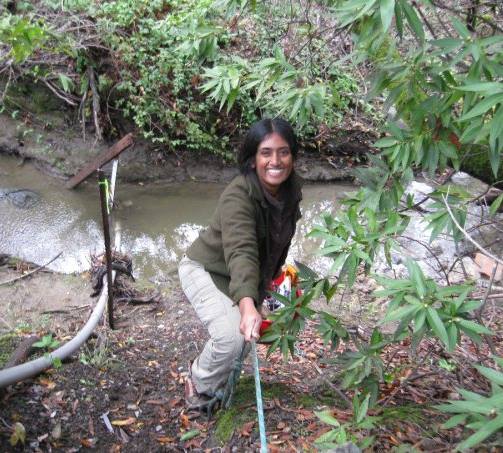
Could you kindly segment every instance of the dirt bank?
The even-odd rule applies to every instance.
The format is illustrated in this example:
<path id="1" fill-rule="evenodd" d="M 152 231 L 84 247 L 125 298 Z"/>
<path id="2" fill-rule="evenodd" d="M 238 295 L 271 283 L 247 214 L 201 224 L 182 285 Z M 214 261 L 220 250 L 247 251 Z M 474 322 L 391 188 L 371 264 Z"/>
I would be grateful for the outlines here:
<path id="1" fill-rule="evenodd" d="M 34 121 L 30 119 L 18 120 L 5 115 L 0 115 L 0 152 L 19 156 L 24 159 L 30 159 L 41 170 L 50 175 L 66 179 L 72 176 L 88 162 L 107 149 L 110 144 L 96 143 L 91 134 L 84 140 L 81 129 L 66 124 L 61 116 L 51 114 L 50 119 Z M 158 150 L 151 144 L 136 136 L 134 145 L 123 153 L 120 158 L 120 179 L 128 182 L 151 181 L 179 182 L 189 180 L 195 180 L 205 182 L 229 182 L 237 173 L 234 165 L 223 162 L 221 158 L 201 153 L 186 153 L 182 155 L 166 154 Z M 296 167 L 300 175 L 308 181 L 319 182 L 339 181 L 351 179 L 350 171 L 353 166 L 360 163 L 368 149 L 369 133 L 347 131 L 343 137 L 334 141 L 324 154 L 310 154 L 301 152 Z"/>

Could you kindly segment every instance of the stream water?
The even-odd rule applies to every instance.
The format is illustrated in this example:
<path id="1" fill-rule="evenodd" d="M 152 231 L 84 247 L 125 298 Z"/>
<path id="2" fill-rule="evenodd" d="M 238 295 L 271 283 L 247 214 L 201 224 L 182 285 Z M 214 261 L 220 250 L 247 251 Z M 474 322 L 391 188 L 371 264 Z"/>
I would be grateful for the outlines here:
<path id="1" fill-rule="evenodd" d="M 65 273 L 83 272 L 90 267 L 90 256 L 104 250 L 98 188 L 95 177 L 73 190 L 64 188 L 64 182 L 44 175 L 29 164 L 21 165 L 17 159 L 0 155 L 0 192 L 6 188 L 28 189 L 40 194 L 40 200 L 33 206 L 25 209 L 15 206 L 5 197 L 0 197 L 0 253 L 5 253 L 42 265 L 62 251 L 62 255 L 48 267 L 53 270 Z M 176 263 L 210 218 L 224 185 L 193 182 L 166 185 L 156 184 L 143 185 L 121 183 L 119 166 L 119 176 L 116 188 L 116 207 L 113 212 L 114 220 L 120 224 L 122 233 L 121 251 L 133 255 L 134 276 L 154 282 L 170 281 L 176 272 Z M 317 243 L 305 236 L 320 219 L 321 213 L 337 210 L 337 201 L 344 193 L 353 190 L 351 185 L 332 184 L 328 185 L 305 185 L 303 192 L 304 198 L 301 207 L 303 217 L 299 222 L 288 260 L 298 259 L 321 271 L 328 264 L 316 255 Z"/>

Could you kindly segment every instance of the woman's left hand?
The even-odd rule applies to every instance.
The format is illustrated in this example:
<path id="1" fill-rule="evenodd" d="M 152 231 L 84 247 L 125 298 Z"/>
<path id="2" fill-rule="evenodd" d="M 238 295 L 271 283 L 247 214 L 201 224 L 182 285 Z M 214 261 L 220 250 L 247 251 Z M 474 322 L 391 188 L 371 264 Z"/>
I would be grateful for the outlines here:
<path id="1" fill-rule="evenodd" d="M 239 301 L 239 308 L 241 315 L 240 327 L 240 331 L 244 336 L 246 341 L 250 341 L 253 339 L 259 340 L 260 336 L 259 330 L 262 322 L 262 318 L 260 314 L 257 310 L 254 303 L 253 299 L 249 297 L 245 297 Z"/>

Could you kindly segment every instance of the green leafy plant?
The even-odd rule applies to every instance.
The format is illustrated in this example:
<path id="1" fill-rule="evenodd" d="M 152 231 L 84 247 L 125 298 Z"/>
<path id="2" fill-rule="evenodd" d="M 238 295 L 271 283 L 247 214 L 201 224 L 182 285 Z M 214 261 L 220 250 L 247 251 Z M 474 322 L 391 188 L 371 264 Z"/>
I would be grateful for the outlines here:
<path id="1" fill-rule="evenodd" d="M 333 415 L 330 410 L 318 412 L 315 411 L 315 415 L 323 422 L 333 427 L 331 430 L 316 439 L 315 444 L 319 449 L 328 449 L 335 448 L 339 445 L 349 442 L 355 443 L 362 449 L 372 447 L 374 440 L 373 436 L 364 437 L 362 442 L 361 435 L 365 435 L 368 431 L 374 428 L 377 418 L 368 415 L 370 395 L 367 395 L 362 398 L 355 394 L 353 400 L 353 415 L 351 420 L 341 424 Z M 360 436 L 355 435 L 360 434 Z"/>
<path id="2" fill-rule="evenodd" d="M 24 445 L 26 440 L 26 432 L 25 428 L 23 424 L 19 422 L 16 422 L 12 430 L 12 433 L 9 440 L 10 445 L 14 447 L 15 446 L 20 442 Z"/>
<path id="3" fill-rule="evenodd" d="M 43 336 L 41 340 L 34 343 L 33 346 L 34 347 L 46 350 L 53 350 L 57 348 L 60 344 L 58 340 L 55 339 L 52 335 L 53 334 L 48 334 Z"/>
<path id="4" fill-rule="evenodd" d="M 417 345 L 425 335 L 434 335 L 442 342 L 448 351 L 453 351 L 460 340 L 461 333 L 465 334 L 477 343 L 481 343 L 481 335 L 492 335 L 491 331 L 479 323 L 473 320 L 473 313 L 481 306 L 481 301 L 471 300 L 467 297 L 473 288 L 468 285 L 454 285 L 446 287 L 440 287 L 430 278 L 426 278 L 417 263 L 408 258 L 407 265 L 409 273 L 409 278 L 400 280 L 377 277 L 378 281 L 385 289 L 374 292 L 376 296 L 385 297 L 391 297 L 383 323 L 399 321 L 394 336 L 398 339 L 409 333 L 409 325 L 413 325 L 412 330 L 413 345 Z"/>
<path id="5" fill-rule="evenodd" d="M 9 52 L 17 63 L 21 63 L 25 60 L 37 49 L 44 45 L 50 35 L 47 29 L 43 24 L 34 22 L 19 16 L 4 14 L 0 18 L 0 40 L 10 48 Z"/>
<path id="6" fill-rule="evenodd" d="M 501 442 L 501 430 L 503 427 L 503 373 L 494 369 L 479 365 L 474 366 L 479 372 L 483 376 L 491 383 L 491 393 L 486 396 L 463 389 L 456 389 L 463 399 L 450 401 L 445 404 L 439 405 L 436 407 L 443 412 L 453 414 L 449 420 L 443 424 L 443 428 L 451 428 L 461 424 L 465 425 L 470 431 L 475 431 L 468 438 L 458 445 L 457 450 L 463 450 L 472 448 L 478 445 L 486 439 L 496 433 L 500 432 L 499 439 Z M 503 358 L 493 357 L 499 368 L 503 367 Z"/>

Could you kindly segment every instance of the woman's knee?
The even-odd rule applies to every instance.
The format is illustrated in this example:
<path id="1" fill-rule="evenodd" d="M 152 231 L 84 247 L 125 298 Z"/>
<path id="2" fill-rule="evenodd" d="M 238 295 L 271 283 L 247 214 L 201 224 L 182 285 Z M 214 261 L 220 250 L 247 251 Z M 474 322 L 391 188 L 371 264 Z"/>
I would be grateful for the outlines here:
<path id="1" fill-rule="evenodd" d="M 228 359 L 232 359 L 238 357 L 242 350 L 244 343 L 244 337 L 238 332 L 232 332 L 217 336 L 213 340 L 214 344 L 215 352 L 222 355 L 222 361 L 224 356 Z"/>

